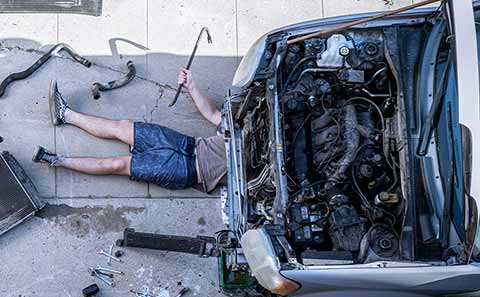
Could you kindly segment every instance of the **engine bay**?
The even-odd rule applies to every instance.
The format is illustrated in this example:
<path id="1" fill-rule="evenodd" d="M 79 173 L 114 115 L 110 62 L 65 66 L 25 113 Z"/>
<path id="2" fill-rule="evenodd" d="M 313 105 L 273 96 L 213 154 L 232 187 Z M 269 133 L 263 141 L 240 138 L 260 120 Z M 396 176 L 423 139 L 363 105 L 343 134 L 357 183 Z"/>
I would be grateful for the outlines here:
<path id="1" fill-rule="evenodd" d="M 288 200 L 286 207 L 286 237 L 299 262 L 306 263 L 310 259 L 337 259 L 350 260 L 357 263 L 366 263 L 385 259 L 394 260 L 399 259 L 401 228 L 405 205 L 400 186 L 400 170 L 396 130 L 398 121 L 396 108 L 397 86 L 385 52 L 383 32 L 375 29 L 365 30 L 358 29 L 324 38 L 317 37 L 287 46 L 277 74 L 284 156 L 282 171 L 287 180 Z M 242 122 L 248 202 L 248 228 L 255 228 L 274 221 L 272 211 L 278 184 L 273 173 L 272 150 L 275 144 L 272 138 L 272 115 L 274 111 L 265 94 L 268 87 L 265 82 L 257 81 L 248 96 L 255 98 L 253 106 L 238 119 Z M 266 59 L 272 59 L 274 47 L 265 52 Z"/>

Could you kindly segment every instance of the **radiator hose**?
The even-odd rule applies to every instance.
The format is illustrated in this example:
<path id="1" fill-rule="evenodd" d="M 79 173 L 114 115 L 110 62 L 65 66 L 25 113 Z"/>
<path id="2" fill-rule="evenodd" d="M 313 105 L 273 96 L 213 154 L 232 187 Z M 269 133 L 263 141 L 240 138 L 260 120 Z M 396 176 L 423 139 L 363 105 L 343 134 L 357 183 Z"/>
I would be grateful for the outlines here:
<path id="1" fill-rule="evenodd" d="M 4 79 L 0 85 L 0 96 L 1 98 L 4 94 L 8 85 L 12 83 L 13 81 L 25 79 L 31 75 L 53 56 L 59 52 L 64 51 L 70 55 L 73 59 L 75 61 L 87 67 L 91 67 L 92 63 L 88 60 L 77 54 L 69 45 L 61 43 L 56 45 L 41 57 L 32 65 L 27 69 L 23 71 L 14 73 L 11 74 Z"/>
<path id="2" fill-rule="evenodd" d="M 333 182 L 338 181 L 343 179 L 347 170 L 351 164 L 354 160 L 356 156 L 357 151 L 360 144 L 360 134 L 357 129 L 358 121 L 355 107 L 351 104 L 344 107 L 345 116 L 344 121 L 343 139 L 347 140 L 346 141 L 345 152 L 343 156 L 337 163 L 338 167 L 332 177 L 330 178 Z"/>
<path id="3" fill-rule="evenodd" d="M 128 69 L 128 73 L 123 77 L 120 79 L 103 84 L 96 82 L 93 84 L 92 91 L 92 95 L 95 100 L 99 100 L 101 96 L 100 92 L 107 91 L 115 89 L 122 87 L 126 85 L 134 79 L 136 75 L 136 68 L 133 62 L 128 60 L 127 65 Z"/>

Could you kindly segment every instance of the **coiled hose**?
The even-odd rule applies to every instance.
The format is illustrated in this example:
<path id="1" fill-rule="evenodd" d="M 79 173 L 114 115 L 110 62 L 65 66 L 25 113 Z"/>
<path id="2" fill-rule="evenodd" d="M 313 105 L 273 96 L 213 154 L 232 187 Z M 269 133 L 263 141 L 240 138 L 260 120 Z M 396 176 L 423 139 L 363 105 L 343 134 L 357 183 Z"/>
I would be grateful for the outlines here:
<path id="1" fill-rule="evenodd" d="M 75 52 L 69 45 L 61 43 L 56 45 L 41 57 L 32 65 L 27 69 L 23 71 L 11 74 L 4 79 L 0 85 L 0 96 L 1 98 L 4 94 L 8 85 L 17 80 L 21 80 L 26 78 L 30 76 L 54 55 L 61 51 L 64 51 L 70 55 L 73 59 L 75 61 L 87 67 L 91 67 L 92 63 Z"/>

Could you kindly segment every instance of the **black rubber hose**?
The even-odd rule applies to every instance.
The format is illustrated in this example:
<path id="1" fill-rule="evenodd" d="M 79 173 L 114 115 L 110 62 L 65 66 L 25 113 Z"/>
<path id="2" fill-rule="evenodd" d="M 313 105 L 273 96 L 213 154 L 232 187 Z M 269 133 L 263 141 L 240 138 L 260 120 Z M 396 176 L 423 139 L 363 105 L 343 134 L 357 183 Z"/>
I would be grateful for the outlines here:
<path id="1" fill-rule="evenodd" d="M 62 51 L 66 52 L 77 62 L 87 67 L 91 67 L 92 63 L 88 60 L 82 57 L 75 52 L 71 47 L 66 44 L 58 44 L 51 49 L 41 57 L 32 65 L 27 69 L 23 71 L 11 74 L 4 79 L 0 85 L 0 96 L 1 98 L 4 94 L 8 85 L 14 81 L 24 79 L 28 77 L 32 74 L 38 69 L 46 62 L 56 53 Z"/>
<path id="2" fill-rule="evenodd" d="M 127 64 L 128 69 L 128 73 L 122 78 L 117 80 L 108 82 L 107 84 L 103 84 L 96 82 L 93 84 L 92 91 L 92 95 L 95 100 L 99 100 L 101 96 L 100 92 L 107 91 L 115 89 L 122 87 L 126 85 L 134 79 L 136 75 L 136 69 L 134 64 L 132 61 L 128 61 Z"/>
<path id="3" fill-rule="evenodd" d="M 338 166 L 335 172 L 332 176 L 331 179 L 335 181 L 343 179 L 348 168 L 352 163 L 355 159 L 360 143 L 360 134 L 357 128 L 358 124 L 358 120 L 356 110 L 354 106 L 351 104 L 344 107 L 345 113 L 344 121 L 343 138 L 346 142 L 345 152 L 342 158 L 337 162 Z"/>

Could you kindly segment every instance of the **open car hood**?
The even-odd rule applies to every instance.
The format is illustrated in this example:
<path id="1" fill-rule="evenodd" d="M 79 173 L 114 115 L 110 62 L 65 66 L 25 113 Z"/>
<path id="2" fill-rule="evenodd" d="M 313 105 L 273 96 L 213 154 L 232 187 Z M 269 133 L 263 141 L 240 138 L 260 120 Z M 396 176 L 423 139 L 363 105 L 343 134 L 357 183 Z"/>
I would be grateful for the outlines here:
<path id="1" fill-rule="evenodd" d="M 457 80 L 459 119 L 460 124 L 466 127 L 470 132 L 473 140 L 472 145 L 471 157 L 472 163 L 471 174 L 474 179 L 480 175 L 480 144 L 478 141 L 480 138 L 480 89 L 479 78 L 477 41 L 472 39 L 476 37 L 476 32 L 474 14 L 474 10 L 472 6 L 472 2 L 464 0 L 460 1 L 448 0 L 451 24 L 451 29 L 454 35 L 455 49 L 455 69 Z M 472 182 L 469 195 L 475 200 L 478 210 L 480 206 L 480 183 Z M 477 211 L 475 224 L 471 224 L 470 228 L 473 226 L 478 228 L 479 217 Z M 476 246 L 478 246 L 479 237 L 477 232 L 476 241 Z M 477 8 L 479 3 L 476 0 L 473 5 Z"/>

